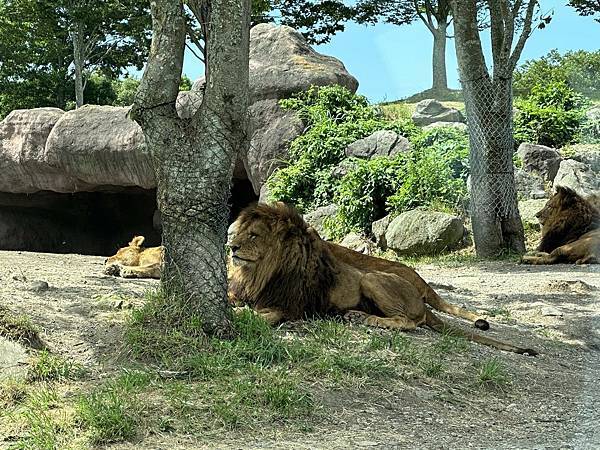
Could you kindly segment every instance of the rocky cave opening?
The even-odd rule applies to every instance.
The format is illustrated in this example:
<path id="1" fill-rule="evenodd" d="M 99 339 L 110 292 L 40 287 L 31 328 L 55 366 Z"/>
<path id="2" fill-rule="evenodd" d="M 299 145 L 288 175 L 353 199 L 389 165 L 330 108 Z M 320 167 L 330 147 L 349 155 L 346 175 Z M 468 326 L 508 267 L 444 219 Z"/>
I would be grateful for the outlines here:
<path id="1" fill-rule="evenodd" d="M 57 253 L 72 253 L 109 256 L 115 253 L 116 249 L 127 244 L 135 234 L 145 236 L 145 246 L 161 245 L 160 226 L 155 217 L 156 205 L 156 191 L 152 189 L 110 187 L 106 191 L 67 193 L 59 193 L 46 191 L 29 194 L 0 193 L 0 250 L 6 250 Z M 234 179 L 232 186 L 230 222 L 234 219 L 242 208 L 258 200 L 249 180 Z"/>

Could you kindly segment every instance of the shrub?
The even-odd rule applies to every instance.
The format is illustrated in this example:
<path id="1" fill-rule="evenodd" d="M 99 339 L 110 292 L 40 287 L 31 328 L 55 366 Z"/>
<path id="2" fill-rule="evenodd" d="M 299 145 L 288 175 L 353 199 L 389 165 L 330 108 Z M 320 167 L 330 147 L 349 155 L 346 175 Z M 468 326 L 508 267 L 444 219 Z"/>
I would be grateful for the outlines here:
<path id="1" fill-rule="evenodd" d="M 584 110 L 585 102 L 582 96 L 569 87 L 563 81 L 541 84 L 534 87 L 530 96 L 515 103 L 519 111 L 515 117 L 514 126 L 515 139 L 518 143 L 527 142 L 545 145 L 557 148 L 576 141 L 584 116 Z"/>
<path id="2" fill-rule="evenodd" d="M 365 97 L 353 94 L 345 88 L 338 86 L 319 88 L 314 87 L 291 98 L 280 101 L 283 108 L 295 110 L 308 126 L 306 132 L 291 143 L 289 165 L 276 171 L 268 181 L 271 198 L 294 204 L 303 212 L 332 202 L 339 179 L 332 178 L 332 169 L 346 159 L 344 152 L 349 144 L 367 136 L 378 130 L 390 129 L 410 138 L 419 133 L 418 128 L 408 120 L 387 122 L 379 114 L 377 110 L 369 105 Z"/>
<path id="3" fill-rule="evenodd" d="M 600 79 L 597 75 L 600 71 L 600 51 L 588 52 L 583 50 L 566 52 L 563 56 L 555 49 L 539 59 L 527 61 L 515 71 L 513 85 L 515 93 L 520 96 L 527 96 L 531 94 L 535 86 L 542 85 L 551 82 L 563 82 L 578 92 L 592 98 L 600 98 Z"/>
<path id="4" fill-rule="evenodd" d="M 319 206 L 335 203 L 339 206 L 338 216 L 324 224 L 332 236 L 339 237 L 350 231 L 369 232 L 371 223 L 390 213 L 399 213 L 418 206 L 446 209 L 454 209 L 466 195 L 466 178 L 468 174 L 468 139 L 466 133 L 453 129 L 438 128 L 424 132 L 408 120 L 387 121 L 380 116 L 378 109 L 370 106 L 364 97 L 352 94 L 345 88 L 336 87 L 314 88 L 291 99 L 282 101 L 283 107 L 295 109 L 307 124 L 306 132 L 293 141 L 290 147 L 290 164 L 274 173 L 268 181 L 271 198 L 295 204 L 301 211 L 309 211 Z M 367 160 L 345 157 L 345 149 L 350 143 L 383 129 L 393 130 L 411 140 L 414 150 L 392 157 L 378 157 Z"/>

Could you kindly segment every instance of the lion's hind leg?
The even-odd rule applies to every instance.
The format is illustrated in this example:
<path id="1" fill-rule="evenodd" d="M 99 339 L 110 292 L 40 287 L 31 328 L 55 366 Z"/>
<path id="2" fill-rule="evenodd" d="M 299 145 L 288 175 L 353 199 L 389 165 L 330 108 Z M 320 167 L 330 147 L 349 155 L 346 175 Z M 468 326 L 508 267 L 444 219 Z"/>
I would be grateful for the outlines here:
<path id="1" fill-rule="evenodd" d="M 411 331 L 417 329 L 417 324 L 415 321 L 403 316 L 399 315 L 392 317 L 382 317 L 356 310 L 349 310 L 344 315 L 344 320 L 354 323 L 363 324 L 368 326 L 391 329 L 406 331 Z"/>
<path id="2" fill-rule="evenodd" d="M 360 287 L 361 295 L 370 301 L 382 315 L 370 314 L 369 312 L 352 310 L 345 314 L 345 318 L 350 320 L 360 318 L 365 325 L 404 330 L 413 330 L 425 321 L 425 305 L 416 288 L 402 278 L 394 274 L 379 272 L 372 272 L 363 276 L 360 281 Z"/>

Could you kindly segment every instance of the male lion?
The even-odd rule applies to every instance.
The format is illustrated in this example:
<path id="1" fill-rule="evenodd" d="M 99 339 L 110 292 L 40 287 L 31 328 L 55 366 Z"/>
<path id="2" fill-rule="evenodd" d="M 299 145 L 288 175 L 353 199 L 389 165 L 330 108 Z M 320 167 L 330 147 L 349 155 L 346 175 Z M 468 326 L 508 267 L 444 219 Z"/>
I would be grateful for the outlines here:
<path id="1" fill-rule="evenodd" d="M 595 195 L 585 199 L 569 188 L 559 186 L 556 193 L 550 198 L 542 210 L 535 214 L 542 226 L 542 239 L 535 253 L 523 256 L 522 262 L 529 264 L 541 264 L 572 263 L 581 264 L 598 263 L 600 256 L 600 208 L 600 197 Z"/>
<path id="2" fill-rule="evenodd" d="M 448 329 L 470 340 L 504 350 L 523 354 L 536 355 L 534 350 L 518 347 L 476 334 L 468 333 L 445 324 L 426 305 L 453 315 L 475 321 L 475 326 L 484 330 L 489 328 L 488 322 L 473 313 L 447 303 L 411 268 L 400 263 L 365 255 L 323 240 L 313 228 L 309 227 L 294 209 L 281 203 L 271 205 L 259 204 L 245 209 L 230 228 L 229 244 L 232 254 L 230 273 L 229 296 L 233 302 L 248 304 L 272 325 L 284 320 L 295 320 L 314 315 L 344 314 L 347 319 L 358 320 L 366 325 L 405 330 L 412 330 L 421 325 L 426 325 L 438 332 Z"/>
<path id="3" fill-rule="evenodd" d="M 104 273 L 108 275 L 119 276 L 126 278 L 160 278 L 163 250 L 163 246 L 146 248 L 141 246 L 145 239 L 143 236 L 135 236 L 127 246 L 118 250 L 116 254 L 106 259 L 105 264 Z"/>

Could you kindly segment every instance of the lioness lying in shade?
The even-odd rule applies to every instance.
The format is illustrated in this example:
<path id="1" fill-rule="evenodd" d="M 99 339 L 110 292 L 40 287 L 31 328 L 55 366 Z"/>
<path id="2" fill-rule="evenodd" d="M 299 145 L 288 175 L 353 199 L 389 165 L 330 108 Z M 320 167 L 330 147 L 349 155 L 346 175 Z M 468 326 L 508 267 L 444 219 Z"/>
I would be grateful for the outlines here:
<path id="1" fill-rule="evenodd" d="M 160 278 L 163 255 L 163 247 L 141 247 L 145 239 L 143 236 L 135 236 L 129 243 L 127 247 L 119 249 L 116 254 L 106 259 L 105 264 L 104 273 L 108 275 L 119 276 L 126 278 Z"/>

